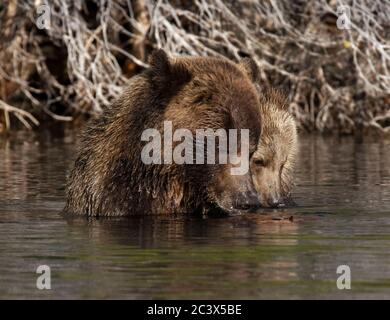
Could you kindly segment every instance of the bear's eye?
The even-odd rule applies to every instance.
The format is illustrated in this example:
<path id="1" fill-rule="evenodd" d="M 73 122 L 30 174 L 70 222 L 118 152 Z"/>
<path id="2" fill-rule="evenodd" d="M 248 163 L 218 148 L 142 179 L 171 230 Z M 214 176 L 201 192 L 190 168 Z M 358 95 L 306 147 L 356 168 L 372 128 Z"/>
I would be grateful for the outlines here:
<path id="1" fill-rule="evenodd" d="M 212 95 L 210 94 L 201 94 L 197 96 L 196 96 L 194 100 L 194 103 L 197 104 L 205 104 L 210 103 L 212 99 Z"/>
<path id="2" fill-rule="evenodd" d="M 255 159 L 254 162 L 255 165 L 260 166 L 265 166 L 265 161 L 262 159 Z"/>

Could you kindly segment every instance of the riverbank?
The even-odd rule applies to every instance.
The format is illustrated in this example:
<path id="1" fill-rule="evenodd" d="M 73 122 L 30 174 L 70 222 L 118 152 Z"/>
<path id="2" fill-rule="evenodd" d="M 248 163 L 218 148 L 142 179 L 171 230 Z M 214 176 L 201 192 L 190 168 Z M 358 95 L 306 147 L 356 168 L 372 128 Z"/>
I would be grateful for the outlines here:
<path id="1" fill-rule="evenodd" d="M 76 122 L 85 117 L 98 115 L 121 93 L 129 78 L 148 67 L 148 57 L 153 49 L 162 48 L 172 56 L 180 55 L 225 57 L 236 62 L 246 56 L 252 57 L 260 68 L 260 84 L 281 89 L 288 95 L 290 112 L 294 115 L 302 131 L 338 134 L 366 135 L 366 131 L 374 131 L 387 136 L 390 131 L 390 57 L 387 50 L 390 39 L 389 26 L 390 6 L 379 0 L 355 0 L 351 6 L 338 6 L 338 1 L 295 2 L 284 0 L 275 2 L 237 1 L 168 1 L 158 2 L 146 0 L 126 1 L 106 1 L 104 5 L 91 0 L 79 5 L 70 0 L 54 0 L 47 4 L 32 0 L 25 1 L 11 0 L 0 8 L 0 132 L 10 131 L 19 126 L 39 128 L 49 122 Z"/>

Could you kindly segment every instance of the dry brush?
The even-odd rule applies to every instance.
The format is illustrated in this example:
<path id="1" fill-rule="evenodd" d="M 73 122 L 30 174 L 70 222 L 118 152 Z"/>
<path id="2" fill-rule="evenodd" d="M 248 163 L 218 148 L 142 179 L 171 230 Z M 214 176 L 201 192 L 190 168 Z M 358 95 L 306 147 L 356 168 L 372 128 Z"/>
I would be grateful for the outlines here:
<path id="1" fill-rule="evenodd" d="M 47 120 L 70 121 L 84 114 L 97 115 L 120 93 L 128 78 L 147 66 L 147 57 L 153 48 L 160 47 L 173 54 L 225 56 L 235 60 L 247 55 L 253 57 L 260 66 L 262 85 L 281 87 L 289 96 L 291 110 L 302 129 L 309 131 L 352 133 L 369 131 L 390 132 L 390 0 L 353 0 L 349 1 L 317 0 L 301 1 L 279 0 L 252 1 L 248 0 L 226 1 L 218 0 L 172 1 L 164 0 L 74 0 L 9 0 L 0 6 L 0 119 L 3 129 L 9 129 L 16 119 L 28 128 Z M 50 6 L 50 27 L 42 30 L 37 27 L 37 8 L 44 4 Z M 348 5 L 351 15 L 349 28 L 339 30 L 337 8 L 341 5 Z"/>

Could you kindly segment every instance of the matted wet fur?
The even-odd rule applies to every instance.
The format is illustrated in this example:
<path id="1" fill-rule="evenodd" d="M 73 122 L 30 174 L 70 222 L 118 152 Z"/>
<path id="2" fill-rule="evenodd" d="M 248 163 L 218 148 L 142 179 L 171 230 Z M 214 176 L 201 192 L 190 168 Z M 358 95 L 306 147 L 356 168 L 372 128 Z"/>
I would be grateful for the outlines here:
<path id="1" fill-rule="evenodd" d="M 245 175 L 227 179 L 230 165 L 179 165 L 175 164 L 147 165 L 141 161 L 141 152 L 143 144 L 140 138 L 143 130 L 150 128 L 162 129 L 163 121 L 167 120 L 172 121 L 173 129 L 184 128 L 192 131 L 203 128 L 220 129 L 250 129 L 250 147 L 251 153 L 256 149 L 261 129 L 259 110 L 259 97 L 254 85 L 253 70 L 255 63 L 246 59 L 240 64 L 236 64 L 226 59 L 199 57 L 179 57 L 170 59 L 162 50 L 153 53 L 150 62 L 151 67 L 143 73 L 132 78 L 128 87 L 118 100 L 97 119 L 91 122 L 83 135 L 79 155 L 68 180 L 66 212 L 77 214 L 100 216 L 118 216 L 135 214 L 162 213 L 204 212 L 212 208 L 233 209 L 243 203 L 257 200 L 249 172 Z"/>
<path id="2" fill-rule="evenodd" d="M 286 163 L 279 189 L 263 183 L 259 178 L 269 176 L 268 170 L 262 170 L 256 160 L 262 153 L 272 154 L 271 150 L 276 149 L 287 155 L 287 149 L 275 148 L 275 143 L 291 145 L 275 138 L 283 137 L 280 132 L 288 118 L 277 106 L 283 107 L 277 92 L 268 91 L 264 94 L 256 88 L 257 74 L 256 64 L 246 57 L 241 63 L 236 64 L 226 59 L 203 57 L 181 57 L 169 58 L 161 49 L 152 54 L 150 61 L 151 67 L 141 74 L 132 78 L 127 89 L 98 119 L 91 121 L 83 135 L 78 157 L 68 180 L 65 213 L 93 216 L 120 216 L 136 214 L 202 213 L 217 210 L 232 212 L 262 206 L 276 205 L 275 201 L 288 197 L 291 183 Z M 163 121 L 172 121 L 173 129 L 185 128 L 194 133 L 196 129 L 250 129 L 250 172 L 241 176 L 231 176 L 229 164 L 201 165 L 156 164 L 146 165 L 141 160 L 141 151 L 144 145 L 141 140 L 141 134 L 145 129 L 154 128 L 162 132 Z M 291 146 L 289 160 L 293 164 L 294 153 Z"/>
<path id="3" fill-rule="evenodd" d="M 292 205 L 294 203 L 291 197 L 291 189 L 293 185 L 293 171 L 295 164 L 298 148 L 298 140 L 296 124 L 294 119 L 288 111 L 288 103 L 285 95 L 279 91 L 272 88 L 263 88 L 259 86 L 258 90 L 260 94 L 260 113 L 262 121 L 262 132 L 257 149 L 251 158 L 251 169 L 254 186 L 260 198 L 260 201 L 263 206 L 267 205 L 271 207 L 285 205 Z"/>

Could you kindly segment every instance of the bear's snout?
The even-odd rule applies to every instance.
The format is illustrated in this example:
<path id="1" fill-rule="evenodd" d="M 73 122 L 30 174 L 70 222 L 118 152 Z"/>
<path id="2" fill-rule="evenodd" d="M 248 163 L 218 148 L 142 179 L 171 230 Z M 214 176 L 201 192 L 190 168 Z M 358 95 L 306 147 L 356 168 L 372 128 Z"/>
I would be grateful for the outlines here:
<path id="1" fill-rule="evenodd" d="M 272 208 L 277 208 L 285 206 L 285 204 L 283 198 L 274 196 L 272 196 L 268 198 L 267 201 L 268 206 Z"/>

